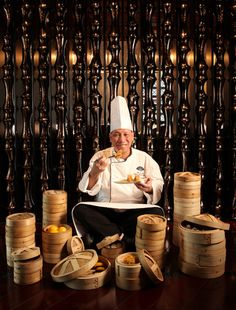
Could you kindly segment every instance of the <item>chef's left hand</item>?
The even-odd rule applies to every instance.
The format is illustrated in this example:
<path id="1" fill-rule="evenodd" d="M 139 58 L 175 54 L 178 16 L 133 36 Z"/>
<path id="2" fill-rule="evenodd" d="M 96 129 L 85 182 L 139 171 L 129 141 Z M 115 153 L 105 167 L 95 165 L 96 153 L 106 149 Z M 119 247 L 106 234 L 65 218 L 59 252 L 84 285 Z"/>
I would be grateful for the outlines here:
<path id="1" fill-rule="evenodd" d="M 152 179 L 150 177 L 146 177 L 146 179 L 145 180 L 141 182 L 135 183 L 136 187 L 143 191 L 144 192 L 149 193 L 147 194 L 152 194 L 153 190 L 152 185 Z"/>

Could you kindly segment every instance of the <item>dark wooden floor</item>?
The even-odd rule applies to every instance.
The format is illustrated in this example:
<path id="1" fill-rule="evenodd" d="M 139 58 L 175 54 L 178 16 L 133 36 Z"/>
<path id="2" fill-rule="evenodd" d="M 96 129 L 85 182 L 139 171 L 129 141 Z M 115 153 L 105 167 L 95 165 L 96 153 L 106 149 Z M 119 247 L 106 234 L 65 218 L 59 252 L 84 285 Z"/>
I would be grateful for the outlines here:
<path id="1" fill-rule="evenodd" d="M 89 309 L 101 310 L 118 309 L 122 310 L 129 309 L 138 309 L 147 310 L 152 309 L 167 310 L 177 310 L 181 309 L 188 310 L 236 310 L 236 223 L 231 223 L 232 230 L 226 233 L 227 241 L 227 258 L 225 275 L 214 279 L 203 279 L 191 277 L 180 272 L 177 265 L 178 251 L 176 247 L 172 246 L 168 254 L 164 272 L 164 283 L 157 286 L 152 286 L 140 291 L 127 291 L 120 289 L 115 286 L 114 277 L 110 283 L 103 287 L 94 290 L 80 291 L 67 288 L 64 284 L 53 282 L 50 276 L 51 265 L 44 263 L 43 270 L 44 275 L 42 281 L 35 284 L 23 286 L 14 284 L 13 279 L 12 269 L 7 267 L 5 251 L 4 224 L 1 224 L 0 247 L 0 309 L 3 310 L 15 309 L 22 310 L 40 309 L 44 310 L 49 309 L 77 309 L 82 310 Z M 39 228 L 38 237 L 40 243 L 40 230 Z"/>

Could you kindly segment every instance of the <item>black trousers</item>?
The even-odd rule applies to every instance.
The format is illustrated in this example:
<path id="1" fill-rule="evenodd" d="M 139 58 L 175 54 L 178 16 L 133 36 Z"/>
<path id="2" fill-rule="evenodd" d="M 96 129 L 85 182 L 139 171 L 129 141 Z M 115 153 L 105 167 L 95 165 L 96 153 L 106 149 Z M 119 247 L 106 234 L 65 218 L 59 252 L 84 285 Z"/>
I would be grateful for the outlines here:
<path id="1" fill-rule="evenodd" d="M 74 209 L 73 213 L 74 217 L 79 221 L 89 234 L 93 237 L 95 242 L 100 242 L 103 238 L 107 236 L 111 236 L 118 233 L 120 236 L 123 232 L 126 237 L 133 238 L 136 232 L 137 216 L 145 214 L 155 214 L 164 216 L 163 208 L 157 207 L 150 207 L 139 209 L 135 209 L 127 210 L 123 212 L 118 212 L 113 209 L 109 208 L 98 207 L 90 205 L 84 204 L 80 204 Z"/>

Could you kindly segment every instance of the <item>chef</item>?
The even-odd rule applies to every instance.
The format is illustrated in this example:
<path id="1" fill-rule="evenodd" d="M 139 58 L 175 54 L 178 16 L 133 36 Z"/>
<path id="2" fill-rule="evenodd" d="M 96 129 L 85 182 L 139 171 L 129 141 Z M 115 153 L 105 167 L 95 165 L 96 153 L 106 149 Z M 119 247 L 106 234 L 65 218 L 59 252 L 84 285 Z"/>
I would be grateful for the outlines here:
<path id="1" fill-rule="evenodd" d="M 136 229 L 137 217 L 142 214 L 153 214 L 164 215 L 162 207 L 156 206 L 161 197 L 163 186 L 163 180 L 158 163 L 147 153 L 132 147 L 134 136 L 133 128 L 127 103 L 124 97 L 118 96 L 112 100 L 110 110 L 110 132 L 109 136 L 111 147 L 107 149 L 99 151 L 93 155 L 90 160 L 88 169 L 83 175 L 79 185 L 80 191 L 94 197 L 96 201 L 86 202 L 81 202 L 72 209 L 72 218 L 78 235 L 83 237 L 86 244 L 90 235 L 91 242 L 99 249 L 119 240 L 124 240 L 128 248 L 134 246 L 134 238 Z"/>

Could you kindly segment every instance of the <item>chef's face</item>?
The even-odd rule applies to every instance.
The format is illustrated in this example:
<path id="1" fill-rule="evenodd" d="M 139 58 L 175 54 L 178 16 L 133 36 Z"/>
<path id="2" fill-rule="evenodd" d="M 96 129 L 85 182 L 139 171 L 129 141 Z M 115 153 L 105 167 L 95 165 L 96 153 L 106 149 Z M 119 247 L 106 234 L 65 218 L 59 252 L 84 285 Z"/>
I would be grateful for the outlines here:
<path id="1" fill-rule="evenodd" d="M 110 141 L 112 145 L 115 149 L 116 151 L 121 150 L 125 153 L 129 154 L 130 152 L 130 148 L 131 148 L 134 137 L 134 132 L 130 130 L 126 129 L 118 129 L 112 131 L 109 136 L 110 137 Z"/>

